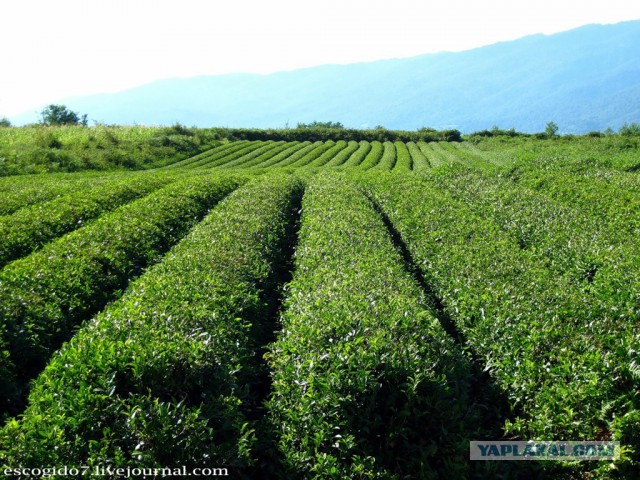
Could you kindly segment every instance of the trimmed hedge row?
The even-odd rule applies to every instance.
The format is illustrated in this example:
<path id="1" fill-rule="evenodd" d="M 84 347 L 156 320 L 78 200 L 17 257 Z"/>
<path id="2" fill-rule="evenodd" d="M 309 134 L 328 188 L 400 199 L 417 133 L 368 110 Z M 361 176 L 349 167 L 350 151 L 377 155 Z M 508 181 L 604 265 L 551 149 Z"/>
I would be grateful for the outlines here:
<path id="1" fill-rule="evenodd" d="M 566 397 L 579 397 L 582 403 L 575 406 L 585 418 L 585 423 L 599 426 L 598 435 L 624 437 L 628 448 L 640 453 L 640 441 L 629 437 L 629 433 L 637 428 L 637 420 L 640 416 L 640 399 L 634 395 L 640 388 L 640 338 L 635 319 L 640 318 L 640 256 L 637 239 L 640 232 L 640 216 L 637 196 L 599 181 L 558 172 L 551 179 L 549 174 L 540 174 L 538 190 L 526 188 L 523 181 L 514 182 L 470 171 L 463 174 L 439 175 L 438 182 L 480 215 L 490 218 L 512 237 L 534 262 L 550 271 L 561 285 L 561 296 L 571 300 L 570 308 L 565 309 L 565 315 L 573 315 L 576 326 L 568 338 L 565 355 L 558 363 L 566 363 L 573 355 L 581 360 L 572 362 L 571 373 L 580 379 L 583 370 L 596 377 L 592 381 L 595 388 L 583 388 L 577 380 L 570 388 L 560 383 L 547 384 L 539 395 L 550 405 L 573 405 Z M 548 420 L 562 426 L 567 420 L 565 412 L 558 412 Z M 585 396 L 578 396 L 574 390 L 583 392 Z M 583 355 L 588 347 L 590 355 Z"/>
<path id="2" fill-rule="evenodd" d="M 420 170 L 429 169 L 431 166 L 427 158 L 416 143 L 412 142 L 408 142 L 406 145 L 410 153 L 413 163 L 413 169 L 418 171 Z"/>
<path id="3" fill-rule="evenodd" d="M 560 184 L 565 176 L 559 172 L 553 180 L 544 175 L 538 190 L 528 189 L 522 181 L 515 182 L 469 171 L 460 173 L 452 170 L 452 174 L 437 175 L 438 183 L 481 215 L 491 218 L 535 261 L 563 279 L 565 291 L 589 312 L 587 319 L 595 321 L 604 330 L 593 340 L 592 347 L 611 351 L 611 346 L 634 327 L 628 320 L 640 317 L 640 254 L 636 245 L 640 230 L 639 199 L 630 192 L 612 188 L 608 185 L 586 179 L 568 181 L 564 190 Z M 624 370 L 634 359 L 618 354 L 621 371 L 618 375 L 628 377 Z"/>
<path id="4" fill-rule="evenodd" d="M 620 220 L 627 214 L 627 223 L 633 219 L 632 227 L 637 228 L 636 214 L 640 209 L 640 182 L 637 174 L 632 174 L 617 172 L 586 172 L 578 173 L 562 170 L 553 170 L 547 171 L 515 165 L 501 178 L 509 181 L 512 186 L 516 185 L 525 187 L 553 199 L 581 209 L 587 208 L 591 214 L 597 215 L 599 219 L 607 224 Z M 626 222 L 622 221 L 621 226 Z"/>
<path id="5" fill-rule="evenodd" d="M 352 167 L 359 166 L 364 160 L 372 149 L 371 143 L 364 141 L 359 142 L 359 147 L 339 168 Z"/>
<path id="6" fill-rule="evenodd" d="M 450 192 L 453 197 L 465 203 L 482 215 L 488 215 L 524 249 L 557 274 L 573 277 L 580 289 L 584 289 L 583 280 L 590 284 L 598 280 L 597 276 L 601 267 L 611 264 L 613 256 L 620 250 L 635 249 L 637 236 L 640 232 L 640 200 L 632 194 L 618 190 L 612 191 L 608 185 L 604 188 L 596 182 L 570 182 L 568 178 L 565 188 L 558 184 L 564 180 L 564 175 L 558 174 L 557 184 L 551 189 L 546 188 L 551 179 L 545 179 L 537 189 L 528 188 L 522 181 L 514 182 L 498 177 L 455 166 L 432 177 L 443 188 Z M 624 281 L 619 287 L 624 289 Z"/>
<path id="7" fill-rule="evenodd" d="M 308 153 L 320 145 L 320 142 L 313 143 L 307 141 L 300 143 L 299 148 L 292 152 L 285 151 L 255 166 L 256 169 L 264 169 L 270 167 L 285 167 L 303 157 Z"/>
<path id="8" fill-rule="evenodd" d="M 439 167 L 439 166 L 451 164 L 452 163 L 448 159 L 443 157 L 441 154 L 436 152 L 435 148 L 436 144 L 434 143 L 418 142 L 417 144 L 420 150 L 427 158 L 429 162 L 432 167 Z"/>
<path id="9" fill-rule="evenodd" d="M 303 217 L 293 279 L 287 286 L 286 308 L 282 320 L 282 331 L 268 356 L 273 372 L 273 394 L 269 404 L 273 427 L 280 434 L 279 447 L 293 478 L 432 478 L 448 474 L 461 479 L 467 470 L 464 416 L 468 403 L 469 365 L 434 315 L 425 294 L 408 272 L 382 220 L 366 197 L 344 175 L 320 174 L 313 179 L 303 200 Z"/>
<path id="10" fill-rule="evenodd" d="M 0 268 L 11 261 L 26 255 L 53 239 L 80 227 L 86 222 L 149 193 L 171 181 L 171 177 L 151 176 L 147 175 L 136 179 L 118 179 L 90 189 L 84 189 L 48 202 L 23 208 L 10 216 L 0 217 Z"/>
<path id="11" fill-rule="evenodd" d="M 293 176 L 270 175 L 258 178 L 230 195 L 160 262 L 131 284 L 125 294 L 83 327 L 70 342 L 57 353 L 35 383 L 26 412 L 20 420 L 10 420 L 0 435 L 0 451 L 7 466 L 75 465 L 126 467 L 229 467 L 234 476 L 245 469 L 249 476 L 257 454 L 255 408 L 259 408 L 253 387 L 264 375 L 256 355 L 272 328 L 273 302 L 282 281 L 283 268 L 288 262 L 290 239 L 304 185 Z"/>
<path id="12" fill-rule="evenodd" d="M 234 155 L 227 159 L 223 162 L 209 165 L 205 165 L 201 168 L 213 168 L 214 166 L 220 168 L 231 168 L 235 166 L 242 166 L 242 163 L 254 160 L 255 159 L 268 157 L 275 154 L 285 148 L 285 142 L 279 141 L 266 141 L 268 142 L 263 142 L 254 149 L 240 156 Z"/>
<path id="13" fill-rule="evenodd" d="M 453 148 L 446 142 L 439 142 L 430 145 L 433 149 L 447 159 L 447 162 L 451 164 L 461 164 L 477 170 L 491 172 L 495 172 L 498 166 L 490 161 L 489 156 L 483 156 L 472 152 L 467 149 Z"/>
<path id="14" fill-rule="evenodd" d="M 112 174 L 108 177 L 100 176 L 89 176 L 77 174 L 58 174 L 56 175 L 27 175 L 20 177 L 2 177 L 0 188 L 0 216 L 11 215 L 22 208 L 51 200 L 77 191 L 89 189 L 106 181 L 110 181 L 116 174 Z"/>
<path id="15" fill-rule="evenodd" d="M 324 152 L 321 156 L 317 158 L 312 162 L 311 162 L 305 166 L 311 168 L 323 167 L 337 155 L 347 149 L 348 146 L 346 141 L 342 140 L 336 142 L 333 146 Z"/>
<path id="16" fill-rule="evenodd" d="M 370 143 L 371 147 L 370 151 L 364 159 L 359 165 L 359 167 L 365 169 L 369 169 L 378 164 L 383 154 L 384 148 L 383 143 L 376 141 Z"/>
<path id="17" fill-rule="evenodd" d="M 285 166 L 295 168 L 306 166 L 313 162 L 324 155 L 327 151 L 334 148 L 337 142 L 329 141 L 324 142 L 318 142 L 317 147 L 310 151 L 305 155 L 297 160 L 293 162 L 287 160 L 275 166 L 280 167 Z"/>
<path id="18" fill-rule="evenodd" d="M 345 163 L 351 156 L 355 151 L 359 149 L 360 145 L 354 141 L 349 141 L 344 149 L 336 154 L 330 161 L 325 164 L 326 167 L 336 167 L 341 165 Z"/>
<path id="19" fill-rule="evenodd" d="M 217 153 L 209 157 L 197 161 L 186 166 L 187 169 L 208 168 L 217 166 L 232 160 L 238 158 L 263 146 L 265 142 L 254 141 L 252 142 L 239 142 L 239 145 L 234 145 L 234 147 Z"/>
<path id="20" fill-rule="evenodd" d="M 40 371 L 55 349 L 70 336 L 76 325 L 100 309 L 117 295 L 117 291 L 125 287 L 131 277 L 140 274 L 147 265 L 153 263 L 207 213 L 208 209 L 240 184 L 241 180 L 235 178 L 199 176 L 172 184 L 144 198 L 122 207 L 87 226 L 64 236 L 49 244 L 39 251 L 6 266 L 0 273 L 0 326 L 2 330 L 4 345 L 10 355 L 4 354 L 0 368 L 5 374 L 0 380 L 0 411 L 13 413 L 20 410 L 27 382 Z"/>
<path id="21" fill-rule="evenodd" d="M 606 479 L 616 471 L 638 468 L 631 460 L 640 448 L 640 440 L 635 432 L 640 420 L 640 404 L 636 393 L 638 386 L 638 344 L 640 338 L 632 318 L 638 314 L 637 305 L 628 304 L 622 309 L 594 299 L 587 284 L 576 285 L 576 275 L 563 273 L 549 261 L 554 248 L 550 242 L 549 249 L 523 248 L 516 236 L 509 235 L 494 218 L 492 201 L 483 206 L 455 199 L 434 182 L 399 178 L 368 179 L 369 187 L 397 229 L 445 308 L 478 358 L 486 359 L 486 367 L 510 399 L 515 417 L 504 422 L 506 433 L 528 439 L 548 439 L 580 438 L 592 440 L 619 439 L 627 448 L 623 461 L 610 470 L 611 464 L 566 467 L 590 470 Z M 611 290 L 600 298 L 615 298 L 615 292 Z M 636 268 L 634 285 L 640 285 Z"/>
<path id="22" fill-rule="evenodd" d="M 276 149 L 263 153 L 263 154 L 251 159 L 244 159 L 240 165 L 235 165 L 225 164 L 224 167 L 237 166 L 241 168 L 249 168 L 271 160 L 276 158 L 283 159 L 294 153 L 304 146 L 301 142 L 288 142 L 282 144 Z M 308 142 L 304 143 L 308 145 Z"/>
<path id="23" fill-rule="evenodd" d="M 244 148 L 253 142 L 242 140 L 241 141 L 229 142 L 221 145 L 217 147 L 181 161 L 160 168 L 160 169 L 186 167 L 190 168 L 193 166 L 207 162 L 216 160 L 229 155 L 236 151 Z"/>
<path id="24" fill-rule="evenodd" d="M 413 162 L 411 156 L 407 147 L 405 143 L 401 142 L 393 142 L 396 150 L 396 156 L 397 160 L 393 169 L 396 172 L 404 173 L 408 173 L 413 170 Z"/>
<path id="25" fill-rule="evenodd" d="M 396 161 L 396 149 L 395 145 L 391 142 L 388 141 L 383 143 L 383 152 L 381 157 L 378 163 L 372 167 L 375 169 L 386 170 L 390 171 L 394 168 Z"/>

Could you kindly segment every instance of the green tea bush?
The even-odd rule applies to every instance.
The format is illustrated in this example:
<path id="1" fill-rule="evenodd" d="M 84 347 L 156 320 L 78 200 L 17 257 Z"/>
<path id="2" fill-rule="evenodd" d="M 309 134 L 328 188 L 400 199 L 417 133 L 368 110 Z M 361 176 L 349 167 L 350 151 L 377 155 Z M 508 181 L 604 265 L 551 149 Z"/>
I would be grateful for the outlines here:
<path id="1" fill-rule="evenodd" d="M 274 148 L 267 149 L 260 151 L 253 152 L 237 159 L 224 164 L 222 167 L 227 168 L 247 168 L 257 164 L 259 164 L 276 156 L 284 152 L 288 152 L 295 151 L 298 144 L 298 142 L 276 142 Z"/>
<path id="2" fill-rule="evenodd" d="M 391 142 L 388 141 L 383 143 L 383 152 L 379 162 L 372 168 L 378 169 L 391 171 L 394 167 L 396 162 L 396 149 L 395 145 Z"/>
<path id="3" fill-rule="evenodd" d="M 242 165 L 243 168 L 251 168 L 249 167 L 263 168 L 268 165 L 274 165 L 285 159 L 292 157 L 310 145 L 310 142 L 306 141 L 307 142 L 288 142 L 285 148 L 274 154 L 267 154 L 251 160 Z"/>
<path id="4" fill-rule="evenodd" d="M 372 149 L 371 143 L 364 141 L 360 141 L 358 149 L 343 163 L 338 167 L 342 168 L 358 166 L 362 163 Z"/>
<path id="5" fill-rule="evenodd" d="M 302 225 L 295 261 L 294 278 L 288 285 L 281 332 L 268 357 L 273 371 L 273 394 L 269 404 L 273 427 L 280 435 L 279 446 L 292 478 L 437 478 L 446 474 L 460 479 L 466 474 L 468 449 L 465 439 L 463 416 L 468 406 L 469 369 L 466 360 L 436 318 L 425 294 L 408 272 L 382 220 L 366 197 L 344 176 L 324 174 L 314 177 L 304 198 Z"/>
<path id="6" fill-rule="evenodd" d="M 99 186 L 108 179 L 85 175 L 67 174 L 50 174 L 42 175 L 0 178 L 0 216 L 9 215 L 14 213 L 22 208 L 51 200 L 55 198 Z"/>
<path id="7" fill-rule="evenodd" d="M 420 149 L 416 143 L 412 142 L 408 142 L 406 145 L 410 153 L 412 160 L 413 165 L 413 169 L 418 171 L 430 168 L 430 164 L 428 159 Z"/>
<path id="8" fill-rule="evenodd" d="M 336 167 L 341 165 L 345 163 L 351 156 L 355 151 L 359 149 L 360 145 L 354 141 L 349 141 L 346 148 L 335 154 L 333 158 L 324 165 L 327 167 Z"/>
<path id="9" fill-rule="evenodd" d="M 85 227 L 70 233 L 47 245 L 37 252 L 7 265 L 0 273 L 0 322 L 10 360 L 0 367 L 0 371 L 13 373 L 0 379 L 0 389 L 11 393 L 1 399 L 0 412 L 19 412 L 27 382 L 39 372 L 51 355 L 71 334 L 74 327 L 100 309 L 123 289 L 131 278 L 141 273 L 147 265 L 154 263 L 194 225 L 202 218 L 213 205 L 238 186 L 241 180 L 227 177 L 199 176 L 177 182 L 116 210 Z M 7 361 L 6 355 L 1 359 Z"/>
<path id="10" fill-rule="evenodd" d="M 164 169 L 170 169 L 180 167 L 184 167 L 207 159 L 214 160 L 246 146 L 247 142 L 243 141 L 239 141 L 235 142 L 229 142 L 223 143 L 216 147 L 178 162 L 173 163 L 159 168 Z"/>
<path id="11" fill-rule="evenodd" d="M 363 169 L 368 169 L 373 167 L 379 163 L 382 157 L 384 150 L 383 144 L 377 141 L 370 142 L 371 149 L 363 160 L 358 166 Z"/>
<path id="12" fill-rule="evenodd" d="M 425 180 L 369 178 L 369 187 L 397 229 L 448 313 L 465 337 L 476 357 L 485 359 L 487 369 L 509 398 L 515 417 L 505 420 L 504 427 L 507 434 L 527 439 L 543 439 L 576 438 L 594 440 L 617 438 L 626 427 L 623 419 L 639 408 L 632 373 L 633 358 L 630 354 L 638 336 L 625 314 L 632 311 L 633 303 L 606 306 L 584 292 L 603 282 L 598 279 L 578 285 L 576 275 L 562 273 L 563 267 L 553 259 L 553 250 L 563 243 L 560 237 L 545 245 L 546 240 L 519 240 L 517 223 L 512 235 L 506 232 L 494 216 L 494 211 L 502 207 L 488 201 L 481 210 L 470 197 L 460 201 L 441 189 L 436 182 Z M 607 479 L 617 467 L 607 463 L 597 472 Z M 571 250 L 556 258 L 577 266 L 576 257 L 571 262 Z M 621 466 L 628 467 L 632 452 L 622 460 Z M 553 217 L 542 216 L 538 221 L 554 222 Z M 611 302 L 616 296 L 609 293 L 601 296 Z M 626 445 L 630 452 L 638 451 L 638 445 Z M 579 244 L 573 235 L 563 240 Z M 504 218 L 519 222 L 515 214 Z M 639 285 L 636 273 L 632 285 Z M 457 177 L 457 183 L 465 181 Z"/>
<path id="13" fill-rule="evenodd" d="M 265 146 L 265 142 L 254 141 L 252 142 L 240 142 L 239 148 L 234 147 L 220 152 L 214 151 L 212 156 L 201 158 L 196 162 L 189 164 L 187 168 L 209 168 L 216 167 L 230 161 L 234 160 Z M 267 144 L 270 145 L 272 141 Z"/>
<path id="14" fill-rule="evenodd" d="M 314 157 L 322 153 L 321 148 L 323 147 L 323 143 L 318 141 L 313 143 L 305 142 L 305 145 L 302 149 L 298 150 L 289 156 L 285 156 L 277 155 L 271 159 L 264 162 L 257 167 L 259 168 L 267 168 L 271 167 L 282 168 L 287 168 L 300 161 L 305 161 L 308 156 Z"/>
<path id="15" fill-rule="evenodd" d="M 413 170 L 413 162 L 411 156 L 407 147 L 403 142 L 393 142 L 396 150 L 396 156 L 397 158 L 396 163 L 394 166 L 394 172 L 407 173 Z"/>
<path id="16" fill-rule="evenodd" d="M 276 166 L 281 167 L 291 167 L 295 168 L 307 166 L 320 158 L 325 158 L 330 155 L 324 155 L 330 150 L 336 151 L 335 147 L 337 142 L 331 141 L 321 142 L 317 144 L 316 148 L 312 149 L 305 155 L 292 162 L 293 159 L 287 159 Z"/>
<path id="17" fill-rule="evenodd" d="M 219 166 L 229 168 L 241 166 L 246 162 L 251 162 L 256 159 L 260 159 L 261 160 L 275 155 L 287 147 L 284 141 L 278 141 L 276 142 L 265 142 L 261 144 L 254 150 L 239 157 L 235 156 L 229 159 L 224 163 Z"/>
<path id="18" fill-rule="evenodd" d="M 36 382 L 30 396 L 30 405 L 20 420 L 11 420 L 0 434 L 0 450 L 3 466 L 79 465 L 125 467 L 200 467 L 204 466 L 229 467 L 235 476 L 244 470 L 251 479 L 251 467 L 256 461 L 257 440 L 254 409 L 260 409 L 253 385 L 266 380 L 256 355 L 273 328 L 273 302 L 282 282 L 283 269 L 288 263 L 291 237 L 304 186 L 295 176 L 263 176 L 231 194 L 159 263 L 130 285 L 124 295 L 89 322 L 56 354 Z"/>
<path id="19" fill-rule="evenodd" d="M 323 167 L 337 155 L 343 151 L 347 148 L 347 141 L 341 140 L 337 142 L 332 147 L 327 150 L 319 157 L 305 166 L 312 168 Z"/>
<path id="20" fill-rule="evenodd" d="M 88 190 L 82 190 L 45 203 L 23 208 L 10 216 L 0 217 L 0 267 L 35 250 L 56 237 L 83 226 L 86 222 L 149 193 L 170 181 L 169 177 L 147 177 L 136 179 L 115 180 Z"/>

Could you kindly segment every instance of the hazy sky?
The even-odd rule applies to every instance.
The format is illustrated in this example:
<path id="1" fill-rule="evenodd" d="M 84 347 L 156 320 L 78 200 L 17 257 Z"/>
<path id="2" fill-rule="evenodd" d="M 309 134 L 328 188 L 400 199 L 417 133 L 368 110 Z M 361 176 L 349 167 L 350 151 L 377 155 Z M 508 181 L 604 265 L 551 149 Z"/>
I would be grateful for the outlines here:
<path id="1" fill-rule="evenodd" d="M 0 116 L 9 116 L 76 95 L 120 90 L 162 78 L 240 72 L 271 72 L 329 63 L 345 63 L 409 56 L 440 51 L 459 51 L 535 33 L 554 33 L 590 23 L 612 23 L 640 18 L 640 2 L 625 0 L 544 0 L 526 1 L 504 0 L 392 0 L 329 0 L 309 2 L 302 0 L 232 0 L 225 2 L 208 0 L 3 0 L 0 4 L 0 31 L 2 35 L 0 82 Z"/>

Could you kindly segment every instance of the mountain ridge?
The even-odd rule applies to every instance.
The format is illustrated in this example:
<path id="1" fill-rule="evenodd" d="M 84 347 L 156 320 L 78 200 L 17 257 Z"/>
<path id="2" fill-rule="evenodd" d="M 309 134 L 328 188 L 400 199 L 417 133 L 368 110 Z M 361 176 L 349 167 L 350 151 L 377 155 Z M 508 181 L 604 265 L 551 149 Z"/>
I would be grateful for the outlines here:
<path id="1" fill-rule="evenodd" d="M 64 104 L 102 123 L 172 124 L 178 122 L 186 125 L 273 128 L 315 121 L 338 121 L 353 128 L 371 128 L 379 124 L 391 129 L 415 130 L 422 127 L 457 128 L 466 133 L 496 126 L 528 132 L 542 131 L 548 121 L 556 122 L 564 134 L 616 128 L 640 119 L 640 41 L 640 20 L 607 25 L 594 24 L 551 35 L 537 34 L 461 52 L 442 52 L 344 65 L 326 65 L 266 74 L 245 73 L 165 79 L 116 93 L 101 94 L 69 99 Z"/>

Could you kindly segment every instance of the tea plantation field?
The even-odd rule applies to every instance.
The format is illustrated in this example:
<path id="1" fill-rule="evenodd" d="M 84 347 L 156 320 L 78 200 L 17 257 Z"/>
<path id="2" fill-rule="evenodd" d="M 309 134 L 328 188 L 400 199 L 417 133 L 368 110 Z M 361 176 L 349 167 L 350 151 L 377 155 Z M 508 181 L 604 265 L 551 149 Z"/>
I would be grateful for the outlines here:
<path id="1" fill-rule="evenodd" d="M 0 465 L 3 469 L 61 467 L 225 467 L 232 478 L 402 479 L 473 478 L 640 479 L 640 157 L 636 143 L 619 139 L 488 139 L 472 142 L 226 140 L 196 155 L 146 171 L 42 174 L 0 177 Z M 485 462 L 468 460 L 471 440 L 610 440 L 622 443 L 619 461 L 577 461 Z"/>

